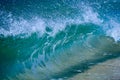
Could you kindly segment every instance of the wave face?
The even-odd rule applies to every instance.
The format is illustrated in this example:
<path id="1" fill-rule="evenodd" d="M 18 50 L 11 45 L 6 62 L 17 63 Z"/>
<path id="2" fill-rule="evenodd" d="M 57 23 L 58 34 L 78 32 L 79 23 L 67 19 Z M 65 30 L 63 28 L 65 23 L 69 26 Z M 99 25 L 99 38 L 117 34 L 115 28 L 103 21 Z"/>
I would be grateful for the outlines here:
<path id="1" fill-rule="evenodd" d="M 79 73 L 83 73 L 90 69 L 90 67 L 94 66 L 105 61 L 120 57 L 120 5 L 120 1 L 118 0 L 108 1 L 110 0 L 99 0 L 101 1 L 95 0 L 55 0 L 51 1 L 49 0 L 5 0 L 0 2 L 0 80 L 68 80 Z M 96 78 L 98 76 L 92 75 Z"/>

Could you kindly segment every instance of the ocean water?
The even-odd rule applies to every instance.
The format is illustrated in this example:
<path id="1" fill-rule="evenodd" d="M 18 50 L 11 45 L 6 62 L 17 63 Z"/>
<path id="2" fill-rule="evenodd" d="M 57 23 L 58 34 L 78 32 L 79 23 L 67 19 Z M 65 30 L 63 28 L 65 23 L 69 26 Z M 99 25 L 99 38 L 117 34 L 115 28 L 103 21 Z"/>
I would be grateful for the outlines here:
<path id="1" fill-rule="evenodd" d="M 106 75 L 102 74 L 104 76 L 99 79 L 96 77 L 100 77 L 99 73 L 97 76 L 91 72 L 97 73 L 98 69 L 103 69 L 97 64 L 108 62 L 112 60 L 117 59 L 119 65 L 120 49 L 120 0 L 0 0 L 0 80 L 72 80 L 83 80 L 81 79 L 88 80 L 94 79 L 97 80 L 119 80 L 120 78 L 110 79 L 110 74 Z M 86 73 L 86 72 L 89 72 L 93 78 L 83 79 L 89 76 L 81 75 Z M 116 76 L 115 71 L 112 74 L 111 70 L 112 75 L 113 76 L 119 77 L 119 75 Z M 108 71 L 113 69 L 109 66 Z M 120 70 L 119 66 L 116 71 Z M 80 76 L 77 79 L 76 76 Z"/>

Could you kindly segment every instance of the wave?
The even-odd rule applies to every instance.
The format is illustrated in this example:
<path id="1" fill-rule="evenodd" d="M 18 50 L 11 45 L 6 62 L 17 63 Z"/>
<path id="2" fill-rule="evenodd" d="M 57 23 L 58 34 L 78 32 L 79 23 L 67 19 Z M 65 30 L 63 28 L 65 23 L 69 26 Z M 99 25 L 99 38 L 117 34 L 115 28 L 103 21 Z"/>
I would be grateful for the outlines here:
<path id="1" fill-rule="evenodd" d="M 32 0 L 28 1 L 18 2 L 13 3 L 14 1 L 9 1 L 5 0 L 9 3 L 3 6 L 4 2 L 0 2 L 0 6 L 2 6 L 0 9 L 0 65 L 0 79 L 17 80 L 35 80 L 64 79 L 68 79 L 80 73 L 83 73 L 99 63 L 105 62 L 105 61 L 120 57 L 120 28 L 119 19 L 115 17 L 114 18 L 105 12 L 100 11 L 105 9 L 102 7 L 98 8 L 94 7 L 100 5 L 104 2 L 96 2 L 92 4 L 90 2 L 92 1 L 71 1 L 67 0 L 59 2 L 57 0 L 49 2 L 45 2 L 39 1 L 32 4 Z M 110 3 L 114 3 L 115 2 L 109 2 L 103 3 L 107 5 Z M 9 9 L 7 5 L 11 6 Z M 55 4 L 52 3 L 55 2 Z"/>
<path id="2" fill-rule="evenodd" d="M 8 74 L 12 76 L 19 73 L 21 74 L 17 75 L 15 80 L 26 79 L 33 79 L 40 80 L 38 79 L 44 80 L 54 78 L 62 78 L 73 68 L 74 70 L 79 69 L 83 71 L 87 69 L 88 68 L 81 68 L 84 66 L 89 67 L 88 63 L 92 63 L 96 64 L 100 62 L 114 58 L 119 57 L 119 52 L 120 46 L 119 42 L 113 41 L 115 40 L 111 37 L 107 36 L 106 37 L 104 32 L 100 26 L 94 24 L 88 23 L 90 24 L 75 24 L 67 25 L 67 26 L 63 31 L 59 31 L 54 37 L 46 33 L 41 37 L 39 37 L 37 33 L 35 33 L 31 34 L 31 36 L 24 38 L 12 36 L 5 37 L 1 36 L 0 41 L 1 44 L 0 49 L 2 50 L 0 55 L 1 57 L 1 71 L 5 69 L 2 68 L 6 68 Z M 72 72 L 74 73 L 69 73 L 69 75 L 75 75 L 76 73 Z M 45 31 L 51 31 L 48 27 Z M 6 70 L 5 73 L 3 74 L 6 74 Z M 66 72 L 63 71 L 66 70 Z M 10 70 L 8 69 L 11 68 Z M 45 76 L 48 75 L 47 77 Z"/>

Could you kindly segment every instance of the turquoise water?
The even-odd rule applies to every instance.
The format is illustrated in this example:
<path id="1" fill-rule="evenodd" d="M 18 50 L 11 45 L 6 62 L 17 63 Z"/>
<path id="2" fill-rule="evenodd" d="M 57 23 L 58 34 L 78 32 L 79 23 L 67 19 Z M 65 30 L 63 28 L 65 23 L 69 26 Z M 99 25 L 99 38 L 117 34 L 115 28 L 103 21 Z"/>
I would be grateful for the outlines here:
<path id="1" fill-rule="evenodd" d="M 64 80 L 68 80 L 78 74 L 80 74 L 75 70 L 80 70 L 80 73 L 84 73 L 88 70 L 93 66 L 97 65 L 98 63 L 102 63 L 108 60 L 114 59 L 120 57 L 120 22 L 119 24 L 120 16 L 120 2 L 116 0 L 111 1 L 107 0 L 103 1 L 91 0 L 84 1 L 76 0 L 62 0 L 60 1 L 56 0 L 52 1 L 48 0 L 10 0 L 0 1 L 0 80 L 53 80 L 57 80 L 61 79 Z"/>

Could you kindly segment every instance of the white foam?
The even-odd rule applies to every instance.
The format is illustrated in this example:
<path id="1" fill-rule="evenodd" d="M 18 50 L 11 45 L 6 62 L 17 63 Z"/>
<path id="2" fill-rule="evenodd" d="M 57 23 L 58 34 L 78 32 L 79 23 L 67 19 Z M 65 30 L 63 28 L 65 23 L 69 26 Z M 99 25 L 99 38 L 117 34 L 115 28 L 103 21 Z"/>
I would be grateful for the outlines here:
<path id="1" fill-rule="evenodd" d="M 94 11 L 93 10 L 91 7 L 86 7 L 84 10 L 83 19 L 84 17 L 84 22 L 88 22 L 100 25 L 103 21 L 104 20 L 100 19 L 100 17 L 98 13 Z"/>
<path id="2" fill-rule="evenodd" d="M 41 37 L 44 33 L 48 33 L 46 32 L 46 28 L 48 25 L 51 29 L 52 27 L 52 32 L 49 33 L 49 35 L 53 36 L 58 32 L 64 29 L 65 27 L 65 22 L 61 20 L 57 21 L 47 20 L 50 22 L 45 22 L 44 19 L 36 17 L 30 20 L 28 20 L 21 18 L 18 20 L 12 18 L 12 16 L 7 20 L 6 27 L 8 23 L 9 27 L 9 29 L 6 29 L 3 27 L 0 28 L 0 34 L 3 34 L 5 36 L 18 36 L 16 35 L 28 36 L 32 34 L 33 33 L 38 33 Z"/>
<path id="3" fill-rule="evenodd" d="M 83 8 L 84 13 L 81 13 L 80 12 L 80 16 L 78 16 L 74 18 L 67 18 L 67 17 L 63 19 L 64 18 L 59 18 L 58 20 L 58 18 L 54 20 L 51 19 L 49 20 L 38 17 L 33 17 L 33 18 L 29 20 L 22 18 L 17 19 L 13 18 L 12 14 L 8 14 L 9 18 L 3 19 L 6 20 L 6 24 L 8 24 L 9 28 L 9 30 L 4 29 L 4 27 L 0 29 L 0 34 L 3 34 L 5 36 L 13 36 L 22 35 L 22 37 L 30 36 L 33 33 L 39 33 L 40 37 L 41 36 L 45 33 L 47 33 L 46 31 L 46 27 L 50 26 L 49 27 L 53 30 L 52 31 L 48 33 L 51 36 L 53 36 L 60 31 L 65 29 L 66 25 L 71 24 L 77 24 L 88 23 L 101 24 L 102 20 L 99 18 L 99 14 L 96 12 L 91 9 L 93 8 L 87 7 L 86 9 L 86 6 L 84 10 Z M 83 17 L 83 19 L 80 18 Z M 81 15 L 82 14 L 82 17 Z"/>
<path id="4" fill-rule="evenodd" d="M 114 21 L 115 20 L 110 20 L 107 25 L 108 29 L 106 30 L 106 34 L 109 36 L 113 37 L 115 41 L 119 41 L 120 39 L 120 24 L 119 23 Z M 106 27 L 106 26 L 105 25 L 105 27 Z"/>
<path id="5" fill-rule="evenodd" d="M 14 36 L 23 34 L 28 35 L 32 34 L 30 33 L 38 32 L 42 35 L 45 31 L 45 25 L 44 21 L 43 21 L 40 19 L 34 19 L 31 21 L 32 20 L 28 21 L 30 20 L 21 19 L 17 20 L 13 20 L 11 17 L 9 21 L 11 22 L 7 22 L 9 23 L 9 30 L 6 30 L 2 28 L 1 30 L 0 28 L 0 34 L 4 34 L 4 36 L 12 36 L 10 35 Z M 11 19 L 12 21 L 10 21 Z"/>

